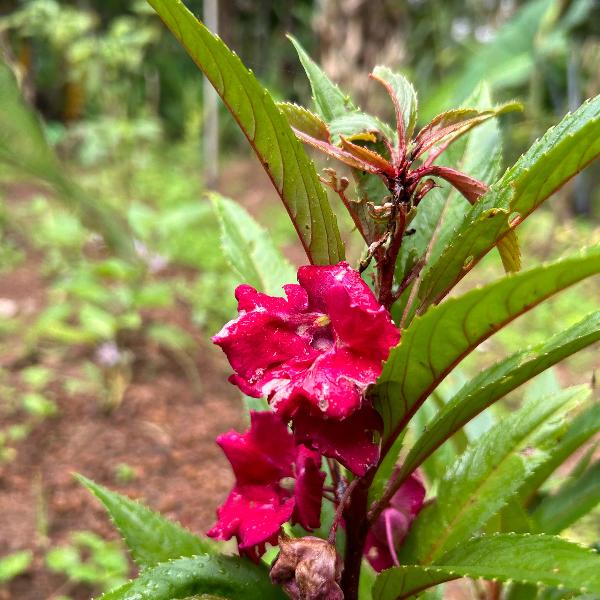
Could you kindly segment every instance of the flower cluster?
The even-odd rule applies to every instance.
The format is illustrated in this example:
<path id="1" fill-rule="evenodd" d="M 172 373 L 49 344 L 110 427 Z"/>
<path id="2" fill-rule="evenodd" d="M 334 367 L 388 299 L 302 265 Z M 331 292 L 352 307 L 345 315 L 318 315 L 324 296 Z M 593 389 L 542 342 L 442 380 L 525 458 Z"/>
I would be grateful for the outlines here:
<path id="1" fill-rule="evenodd" d="M 319 525 L 324 473 L 320 471 L 321 455 L 337 460 L 358 477 L 363 475 L 378 461 L 379 447 L 375 438 L 382 425 L 380 416 L 365 397 L 366 387 L 375 382 L 392 347 L 399 342 L 400 334 L 386 309 L 380 305 L 358 272 L 344 262 L 335 265 L 300 267 L 297 283 L 284 286 L 285 298 L 266 295 L 247 285 L 240 285 L 236 291 L 239 316 L 225 325 L 213 339 L 224 351 L 235 372 L 229 379 L 250 397 L 267 397 L 273 412 L 252 413 L 250 430 L 244 434 L 232 432 L 219 437 L 218 441 L 231 463 L 236 479 L 235 487 L 218 512 L 218 522 L 208 534 L 219 539 L 237 538 L 241 550 L 253 557 L 261 553 L 265 543 L 275 541 L 281 525 L 291 519 L 310 531 Z M 294 478 L 293 490 L 284 483 Z"/>
<path id="2" fill-rule="evenodd" d="M 284 286 L 286 298 L 268 296 L 244 284 L 236 289 L 239 317 L 227 324 L 212 340 L 223 349 L 235 371 L 229 380 L 251 397 L 266 396 L 275 413 L 286 421 L 291 421 L 296 439 L 323 454 L 337 460 L 357 475 L 362 475 L 377 461 L 378 449 L 373 440 L 373 432 L 381 427 L 379 415 L 364 399 L 365 389 L 376 380 L 392 346 L 398 343 L 400 335 L 385 308 L 381 306 L 359 274 L 345 262 L 329 266 L 303 266 L 298 271 L 298 283 Z"/>

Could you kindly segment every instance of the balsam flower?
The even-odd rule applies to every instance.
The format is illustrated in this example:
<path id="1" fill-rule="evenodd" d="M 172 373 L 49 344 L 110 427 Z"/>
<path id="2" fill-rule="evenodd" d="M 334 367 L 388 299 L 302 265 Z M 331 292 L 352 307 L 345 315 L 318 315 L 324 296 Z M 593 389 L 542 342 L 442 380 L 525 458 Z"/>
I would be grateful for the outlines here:
<path id="1" fill-rule="evenodd" d="M 365 425 L 377 430 L 378 418 L 364 400 L 365 389 L 381 374 L 382 363 L 388 356 L 391 347 L 398 343 L 400 335 L 387 310 L 380 305 L 358 272 L 343 262 L 336 265 L 301 267 L 298 272 L 298 283 L 284 286 L 286 298 L 268 296 L 247 285 L 236 288 L 239 316 L 225 325 L 213 339 L 225 352 L 235 372 L 229 379 L 248 395 L 255 397 L 266 396 L 276 413 L 286 420 L 302 421 L 305 433 L 313 425 L 320 435 L 302 435 L 302 441 L 330 457 L 335 443 L 324 438 L 341 428 L 350 448 L 354 439 L 367 449 L 361 461 L 340 449 L 334 457 L 359 475 L 376 460 L 377 452 L 371 433 L 365 447 Z M 350 420 L 362 407 L 366 407 L 362 417 Z"/>
<path id="2" fill-rule="evenodd" d="M 234 487 L 226 500 L 217 511 L 218 521 L 207 534 L 212 537 L 223 540 L 236 536 L 240 551 L 255 560 L 264 552 L 266 542 L 276 544 L 281 525 L 290 520 L 298 523 L 308 530 L 319 527 L 323 482 L 326 474 L 320 470 L 321 458 L 319 454 L 302 445 L 295 445 L 293 437 L 283 422 L 273 413 L 252 411 L 250 429 L 244 434 L 232 431 L 219 436 L 217 440 L 231 464 L 236 478 Z M 288 478 L 295 478 L 293 487 Z"/>
<path id="3" fill-rule="evenodd" d="M 365 556 L 373 568 L 378 572 L 399 565 L 396 550 L 400 547 L 410 528 L 412 523 L 423 506 L 425 495 L 425 488 L 419 476 L 413 473 L 402 485 L 392 498 L 388 507 L 384 509 L 369 531 L 365 545 Z"/>

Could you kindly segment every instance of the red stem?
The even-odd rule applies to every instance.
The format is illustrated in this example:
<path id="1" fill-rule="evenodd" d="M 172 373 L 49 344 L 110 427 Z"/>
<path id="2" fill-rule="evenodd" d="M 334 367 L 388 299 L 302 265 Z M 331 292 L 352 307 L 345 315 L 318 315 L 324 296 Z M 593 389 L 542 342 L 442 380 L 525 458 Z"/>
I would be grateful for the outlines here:
<path id="1" fill-rule="evenodd" d="M 367 519 L 367 511 L 368 491 L 376 471 L 374 467 L 363 477 L 355 480 L 356 487 L 352 491 L 343 513 L 346 529 L 346 545 L 341 586 L 344 593 L 344 600 L 358 600 L 358 595 L 360 572 L 365 542 L 369 527 Z"/>

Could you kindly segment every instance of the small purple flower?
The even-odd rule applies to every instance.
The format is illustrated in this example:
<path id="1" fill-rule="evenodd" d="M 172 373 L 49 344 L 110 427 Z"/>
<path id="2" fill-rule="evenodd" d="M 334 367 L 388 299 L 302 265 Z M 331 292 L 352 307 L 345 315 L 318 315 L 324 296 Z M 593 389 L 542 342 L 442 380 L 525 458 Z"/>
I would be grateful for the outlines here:
<path id="1" fill-rule="evenodd" d="M 146 244 L 136 239 L 134 242 L 134 249 L 137 254 L 145 263 L 152 274 L 158 273 L 167 267 L 169 263 L 167 258 L 160 254 L 151 251 L 146 245 Z"/>
<path id="2" fill-rule="evenodd" d="M 97 348 L 95 354 L 96 361 L 103 367 L 109 368 L 115 366 L 121 362 L 123 357 L 122 354 L 117 345 L 114 341 L 107 341 L 100 344 Z"/>

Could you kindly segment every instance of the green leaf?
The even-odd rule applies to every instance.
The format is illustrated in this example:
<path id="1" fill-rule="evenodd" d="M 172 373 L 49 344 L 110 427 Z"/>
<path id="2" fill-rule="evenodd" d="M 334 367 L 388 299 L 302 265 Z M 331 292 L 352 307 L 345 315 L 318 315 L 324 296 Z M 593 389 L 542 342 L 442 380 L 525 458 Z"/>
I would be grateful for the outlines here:
<path id="1" fill-rule="evenodd" d="M 531 533 L 533 529 L 532 521 L 528 512 L 521 502 L 519 496 L 510 499 L 497 517 L 499 526 L 495 531 L 506 533 L 512 532 L 521 533 Z M 488 525 L 494 520 L 493 518 Z"/>
<path id="2" fill-rule="evenodd" d="M 394 135 L 393 130 L 385 123 L 369 114 L 361 112 L 353 112 L 334 118 L 328 125 L 333 141 L 337 143 L 340 135 L 349 138 L 364 133 L 373 132 L 381 134 L 389 139 L 393 139 Z"/>
<path id="3" fill-rule="evenodd" d="M 17 82 L 11 70 L 0 58 L 0 145 L 0 163 L 5 163 L 50 186 L 56 194 L 56 198 L 76 214 L 85 226 L 103 236 L 106 244 L 125 258 L 135 260 L 130 232 L 120 216 L 107 204 L 96 199 L 90 199 L 87 194 L 65 175 L 65 169 L 52 150 L 45 137 L 38 117 L 26 104 L 21 96 Z"/>
<path id="4" fill-rule="evenodd" d="M 437 414 L 433 421 L 428 424 L 426 432 L 418 438 L 403 463 L 402 474 L 408 474 L 418 467 L 431 453 L 484 409 L 508 393 L 559 361 L 600 340 L 600 311 L 588 316 L 578 323 L 544 342 L 518 352 L 482 371 L 459 390 Z"/>
<path id="5" fill-rule="evenodd" d="M 589 397 L 591 391 L 585 385 L 568 389 L 549 397 L 539 397 L 499 422 L 484 434 L 462 454 L 438 485 L 436 500 L 421 511 L 413 525 L 401 551 L 406 556 L 416 557 L 418 563 L 429 564 L 480 530 L 492 516 L 496 515 L 518 491 L 522 483 L 544 456 L 541 440 L 552 431 L 563 428 L 565 416 L 574 408 Z"/>
<path id="6" fill-rule="evenodd" d="M 377 574 L 367 561 L 363 559 L 361 566 L 359 582 L 358 600 L 372 600 L 372 588 L 376 578 Z"/>
<path id="7" fill-rule="evenodd" d="M 117 321 L 115 316 L 109 312 L 95 305 L 86 303 L 79 309 L 79 320 L 83 328 L 97 339 L 112 339 L 116 333 L 117 327 Z"/>
<path id="8" fill-rule="evenodd" d="M 251 144 L 272 181 L 288 212 L 310 260 L 316 264 L 327 264 L 336 263 L 343 259 L 344 252 L 335 217 L 312 163 L 281 112 L 277 107 L 269 94 L 240 60 L 223 42 L 196 19 L 180 0 L 147 0 L 152 6 L 215 88 Z"/>
<path id="9" fill-rule="evenodd" d="M 172 600 L 183 599 L 199 594 L 208 594 L 232 600 L 285 600 L 286 596 L 281 589 L 270 582 L 266 568 L 256 565 L 245 559 L 234 556 L 210 555 L 206 554 L 164 562 L 145 570 L 138 578 L 120 587 L 101 596 L 100 600 Z"/>
<path id="10" fill-rule="evenodd" d="M 55 415 L 58 411 L 57 405 L 51 400 L 47 398 L 43 395 L 37 392 L 24 393 L 22 400 L 22 405 L 25 411 L 26 411 L 31 415 L 38 418 L 46 418 Z"/>
<path id="11" fill-rule="evenodd" d="M 0 559 L 0 584 L 8 582 L 25 571 L 26 571 L 32 561 L 33 557 L 32 552 L 27 550 L 23 550 L 9 554 L 1 558 Z"/>
<path id="12" fill-rule="evenodd" d="M 452 242 L 446 248 L 437 261 L 427 268 L 419 292 L 421 311 L 430 304 L 439 302 L 458 281 L 505 235 L 515 227 L 567 181 L 600 155 L 600 95 L 583 104 L 577 111 L 568 115 L 533 145 L 469 211 Z"/>
<path id="13" fill-rule="evenodd" d="M 106 488 L 80 475 L 75 477 L 103 504 L 113 522 L 123 537 L 136 563 L 145 569 L 170 559 L 193 556 L 199 554 L 219 552 L 219 544 L 206 538 L 200 538 L 177 524 L 152 511 L 139 503 Z"/>
<path id="14" fill-rule="evenodd" d="M 401 431 L 421 404 L 453 368 L 479 344 L 512 320 L 555 293 L 589 276 L 600 272 L 600 246 L 594 246 L 567 258 L 514 274 L 433 307 L 425 315 L 416 318 L 404 332 L 400 344 L 393 348 L 374 389 L 377 407 L 384 419 L 384 451 L 391 435 Z"/>
<path id="15" fill-rule="evenodd" d="M 384 492 L 386 486 L 389 482 L 398 460 L 403 447 L 404 435 L 399 435 L 390 450 L 385 456 L 378 467 L 372 483 L 369 489 L 368 504 L 369 505 L 378 500 Z"/>
<path id="16" fill-rule="evenodd" d="M 548 496 L 537 506 L 532 515 L 537 531 L 551 534 L 560 533 L 594 508 L 600 501 L 600 460 L 577 477 L 567 480 L 556 493 Z"/>
<path id="17" fill-rule="evenodd" d="M 562 539 L 546 535 L 500 534 L 475 538 L 448 553 L 434 565 L 428 566 L 409 565 L 392 568 L 380 574 L 373 588 L 373 600 L 401 600 L 439 583 L 463 577 L 494 579 L 560 587 L 584 593 L 589 592 L 596 594 L 600 593 L 600 557 L 597 553 Z"/>
<path id="18" fill-rule="evenodd" d="M 277 106 L 285 116 L 288 122 L 291 127 L 316 139 L 327 142 L 330 142 L 330 133 L 327 124 L 317 115 L 305 108 L 294 103 L 282 102 L 278 102 Z"/>
<path id="19" fill-rule="evenodd" d="M 433 238 L 435 244 L 436 234 L 441 231 L 442 225 L 453 208 L 457 208 L 463 204 L 451 189 L 434 188 L 428 193 L 423 202 L 419 204 L 416 215 L 409 226 L 414 230 L 414 234 L 404 237 L 395 269 L 397 282 L 402 282 L 416 261 L 425 257 L 430 243 Z M 400 313 L 404 303 L 400 302 L 393 307 L 393 314 L 398 322 L 400 319 Z"/>
<path id="20" fill-rule="evenodd" d="M 483 123 L 478 127 L 471 130 L 463 137 L 447 149 L 440 158 L 440 162 L 470 175 L 489 185 L 496 180 L 500 172 L 502 157 L 502 137 L 497 117 Z M 464 197 L 452 188 L 446 193 L 448 205 L 444 213 L 444 217 L 440 222 L 429 260 L 435 261 L 453 237 L 464 220 L 464 216 L 470 209 L 470 205 Z M 465 106 L 471 106 L 482 109 L 493 104 L 488 84 L 482 83 L 465 102 Z"/>
<path id="21" fill-rule="evenodd" d="M 358 111 L 356 107 L 348 96 L 343 93 L 336 84 L 334 84 L 318 65 L 313 61 L 300 44 L 292 35 L 287 36 L 295 48 L 301 63 L 308 77 L 312 90 L 315 107 L 318 113 L 327 123 L 350 112 Z"/>
<path id="22" fill-rule="evenodd" d="M 233 269 L 243 282 L 253 286 L 258 290 L 273 295 L 282 295 L 282 285 L 295 281 L 296 277 L 295 271 L 287 260 L 282 256 L 273 243 L 268 232 L 259 225 L 248 213 L 243 207 L 233 201 L 216 194 L 211 194 L 211 199 L 221 227 L 221 243 L 223 251 Z"/>
<path id="23" fill-rule="evenodd" d="M 403 75 L 394 72 L 386 66 L 376 66 L 372 74 L 373 78 L 382 83 L 388 91 L 396 109 L 397 124 L 399 135 L 402 131 L 405 144 L 411 139 L 417 120 L 417 113 L 418 105 L 416 92 L 413 86 Z"/>
<path id="24" fill-rule="evenodd" d="M 579 414 L 572 422 L 562 437 L 557 440 L 553 447 L 546 449 L 547 457 L 543 462 L 528 479 L 520 491 L 521 498 L 526 502 L 532 498 L 536 491 L 565 460 L 596 434 L 600 431 L 600 403 L 596 402 Z"/>
<path id="25" fill-rule="evenodd" d="M 450 441 L 436 452 L 431 454 L 422 464 L 423 471 L 428 481 L 433 485 L 444 476 L 458 458 L 467 448 L 469 441 L 465 429 L 458 432 Z M 429 428 L 429 424 L 433 419 L 439 410 L 446 404 L 439 389 L 433 392 L 428 400 L 424 402 L 415 415 L 411 423 L 413 432 L 425 431 Z M 404 460 L 398 475 L 404 477 L 406 460 Z"/>

